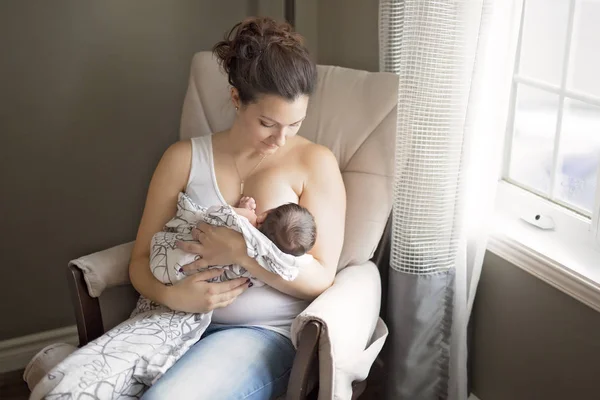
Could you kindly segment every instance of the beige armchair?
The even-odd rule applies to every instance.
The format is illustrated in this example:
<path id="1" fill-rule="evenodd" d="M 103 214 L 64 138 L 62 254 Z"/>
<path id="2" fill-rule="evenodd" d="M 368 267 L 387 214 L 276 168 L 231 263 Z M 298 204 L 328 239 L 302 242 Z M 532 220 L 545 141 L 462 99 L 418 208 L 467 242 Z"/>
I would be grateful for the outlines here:
<path id="1" fill-rule="evenodd" d="M 384 231 L 391 210 L 397 95 L 397 75 L 385 73 L 373 73 L 329 66 L 318 66 L 318 85 L 309 105 L 308 115 L 300 131 L 301 135 L 332 150 L 337 158 L 347 191 L 347 212 L 344 244 L 334 284 L 297 317 L 292 326 L 292 338 L 297 351 L 288 390 L 288 399 L 302 399 L 318 387 L 319 399 L 346 399 L 359 397 L 365 387 L 365 379 L 387 336 L 387 328 L 380 318 L 381 286 L 377 264 L 387 269 L 389 249 Z M 69 265 L 69 278 L 81 346 L 86 344 L 127 317 L 134 306 L 137 295 L 129 283 L 128 264 L 133 243 L 128 243 L 74 260 Z M 233 121 L 234 111 L 230 101 L 227 81 L 210 52 L 200 52 L 193 57 L 189 86 L 183 107 L 180 136 L 184 139 L 227 129 Z"/>

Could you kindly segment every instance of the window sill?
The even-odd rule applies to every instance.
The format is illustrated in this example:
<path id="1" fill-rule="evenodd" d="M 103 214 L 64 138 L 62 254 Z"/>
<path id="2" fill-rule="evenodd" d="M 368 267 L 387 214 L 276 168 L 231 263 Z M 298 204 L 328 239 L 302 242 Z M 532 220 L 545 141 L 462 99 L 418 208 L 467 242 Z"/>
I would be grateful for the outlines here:
<path id="1" fill-rule="evenodd" d="M 541 230 L 528 224 L 509 212 L 504 212 L 501 207 L 496 207 L 495 217 L 488 243 L 488 250 L 518 267 L 528 272 L 565 293 L 594 309 L 600 312 L 600 250 L 594 246 L 590 246 L 589 242 L 566 241 L 555 232 Z M 506 197 L 496 202 L 500 204 L 506 204 Z M 500 192 L 506 189 L 501 187 Z"/>

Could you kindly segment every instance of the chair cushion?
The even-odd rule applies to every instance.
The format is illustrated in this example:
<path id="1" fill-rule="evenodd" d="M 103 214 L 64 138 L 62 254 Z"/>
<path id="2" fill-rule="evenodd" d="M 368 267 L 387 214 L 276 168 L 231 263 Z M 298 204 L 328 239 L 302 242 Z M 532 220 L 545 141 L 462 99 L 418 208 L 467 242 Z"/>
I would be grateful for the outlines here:
<path id="1" fill-rule="evenodd" d="M 130 284 L 128 267 L 134 242 L 130 242 L 75 259 L 70 261 L 68 265 L 73 265 L 82 270 L 90 297 L 99 297 L 106 288 L 122 285 Z"/>
<path id="2" fill-rule="evenodd" d="M 62 343 L 56 343 L 45 347 L 37 353 L 27 365 L 24 371 L 23 378 L 31 392 L 39 381 L 56 365 L 77 349 L 76 347 L 70 344 Z"/>

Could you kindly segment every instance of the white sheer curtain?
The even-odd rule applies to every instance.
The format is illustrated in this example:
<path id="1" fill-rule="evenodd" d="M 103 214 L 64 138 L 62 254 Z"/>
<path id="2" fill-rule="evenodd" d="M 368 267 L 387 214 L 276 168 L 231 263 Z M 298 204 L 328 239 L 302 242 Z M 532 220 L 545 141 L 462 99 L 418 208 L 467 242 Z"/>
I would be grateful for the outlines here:
<path id="1" fill-rule="evenodd" d="M 424 399 L 433 398 L 466 399 L 467 326 L 484 257 L 496 186 L 499 175 L 515 48 L 520 1 L 466 0 L 380 0 L 380 70 L 400 74 L 394 198 L 394 216 L 387 316 L 391 334 L 388 340 L 387 375 L 387 397 L 392 399 L 415 398 Z"/>

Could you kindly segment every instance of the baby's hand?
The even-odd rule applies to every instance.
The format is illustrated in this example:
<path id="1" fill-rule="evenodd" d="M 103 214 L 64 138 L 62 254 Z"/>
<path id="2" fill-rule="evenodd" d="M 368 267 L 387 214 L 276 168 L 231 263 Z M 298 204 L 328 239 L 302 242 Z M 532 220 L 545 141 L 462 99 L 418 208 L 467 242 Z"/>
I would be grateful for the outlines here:
<path id="1" fill-rule="evenodd" d="M 237 207 L 240 208 L 244 208 L 249 210 L 253 212 L 255 212 L 256 208 L 256 203 L 253 197 L 243 196 L 240 200 Z"/>
<path id="2" fill-rule="evenodd" d="M 256 208 L 256 201 L 251 197 L 245 196 L 240 199 L 237 206 L 234 209 L 237 214 L 247 218 L 252 225 L 256 227 L 256 219 L 257 217 L 255 212 Z"/>

